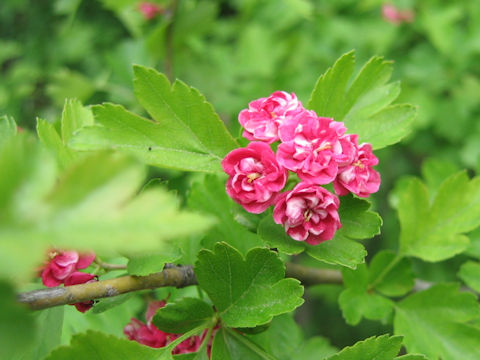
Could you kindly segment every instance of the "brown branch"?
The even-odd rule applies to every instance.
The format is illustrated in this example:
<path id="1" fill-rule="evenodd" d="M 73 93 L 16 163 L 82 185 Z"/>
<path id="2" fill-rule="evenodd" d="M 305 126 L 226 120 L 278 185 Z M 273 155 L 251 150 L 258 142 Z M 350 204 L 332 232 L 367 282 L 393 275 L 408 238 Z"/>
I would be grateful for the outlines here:
<path id="1" fill-rule="evenodd" d="M 27 304 L 31 309 L 36 310 L 97 299 L 115 296 L 134 291 L 170 286 L 179 288 L 191 285 L 196 285 L 197 281 L 192 266 L 175 266 L 171 267 L 167 267 L 161 272 L 145 276 L 126 276 L 100 281 L 65 287 L 61 287 L 49 288 L 22 293 L 18 295 L 18 301 Z M 286 276 L 296 278 L 306 285 L 341 283 L 342 281 L 341 272 L 333 270 L 310 268 L 296 264 L 288 263 L 286 267 Z"/>
<path id="2" fill-rule="evenodd" d="M 31 309 L 38 310 L 56 306 L 88 301 L 101 298 L 111 297 L 134 291 L 169 286 L 173 286 L 179 288 L 191 285 L 197 284 L 195 275 L 191 266 L 180 266 L 182 267 L 168 268 L 161 272 L 152 274 L 145 276 L 126 276 L 100 281 L 65 287 L 59 287 L 43 289 L 19 294 L 18 301 L 27 304 Z"/>

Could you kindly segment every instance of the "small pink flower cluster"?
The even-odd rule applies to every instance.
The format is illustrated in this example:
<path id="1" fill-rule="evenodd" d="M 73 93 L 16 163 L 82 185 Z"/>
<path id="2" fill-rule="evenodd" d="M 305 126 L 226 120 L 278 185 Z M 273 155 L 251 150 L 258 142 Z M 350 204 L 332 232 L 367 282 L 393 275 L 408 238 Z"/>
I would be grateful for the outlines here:
<path id="1" fill-rule="evenodd" d="M 154 301 L 149 303 L 146 313 L 146 324 L 136 318 L 132 318 L 129 324 L 126 325 L 124 329 L 124 334 L 131 340 L 137 341 L 138 343 L 155 348 L 165 347 L 182 335 L 177 334 L 167 333 L 160 330 L 151 322 L 157 310 L 165 306 L 167 302 L 163 301 Z M 176 346 L 171 354 L 181 354 L 192 353 L 198 351 L 207 333 L 207 330 L 200 336 L 193 336 L 185 340 Z M 207 350 L 210 355 L 210 346 Z"/>
<path id="2" fill-rule="evenodd" d="M 382 15 L 385 21 L 389 22 L 393 24 L 398 25 L 404 23 L 410 23 L 414 20 L 415 14 L 412 10 L 400 10 L 392 4 L 382 4 Z"/>
<path id="3" fill-rule="evenodd" d="M 250 103 L 249 108 L 241 111 L 239 115 L 239 122 L 244 128 L 243 136 L 251 141 L 247 147 L 234 150 L 227 155 L 222 162 L 223 169 L 229 176 L 226 185 L 226 190 L 229 196 L 251 213 L 260 213 L 266 210 L 269 206 L 274 205 L 273 217 L 275 222 L 284 226 L 287 234 L 297 241 L 304 241 L 313 245 L 333 238 L 336 231 L 342 226 L 338 214 L 339 198 L 320 186 L 332 183 L 336 194 L 342 196 L 351 192 L 361 197 L 367 197 L 378 190 L 380 183 L 380 174 L 371 167 L 378 165 L 378 159 L 373 155 L 371 145 L 367 143 L 358 145 L 358 136 L 354 134 L 347 134 L 345 125 L 330 118 L 320 117 L 313 111 L 304 109 L 294 93 L 290 94 L 282 91 L 278 91 L 266 98 L 261 98 Z M 302 180 L 292 190 L 280 193 L 286 183 L 289 170 L 293 172 Z M 280 140 L 276 154 L 269 145 Z"/>
<path id="4" fill-rule="evenodd" d="M 74 285 L 97 281 L 97 279 L 95 275 L 78 271 L 76 270 L 88 268 L 95 259 L 95 253 L 80 254 L 75 251 L 61 251 L 51 250 L 49 253 L 50 260 L 46 263 L 41 272 L 42 283 L 48 287 L 56 287 L 63 283 L 66 286 Z M 93 301 L 73 304 L 77 309 L 79 311 L 83 313 L 90 309 L 93 305 Z"/>
<path id="5" fill-rule="evenodd" d="M 141 13 L 146 20 L 150 20 L 154 18 L 158 15 L 163 13 L 164 9 L 157 4 L 152 2 L 141 2 L 138 6 L 138 8 Z"/>

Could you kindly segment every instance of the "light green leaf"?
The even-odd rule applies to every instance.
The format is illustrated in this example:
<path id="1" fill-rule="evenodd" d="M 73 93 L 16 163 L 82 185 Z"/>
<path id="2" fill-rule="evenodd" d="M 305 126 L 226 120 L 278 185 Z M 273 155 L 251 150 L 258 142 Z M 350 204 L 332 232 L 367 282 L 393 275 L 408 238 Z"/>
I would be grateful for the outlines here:
<path id="1" fill-rule="evenodd" d="M 427 261 L 440 261 L 451 257 L 465 250 L 469 243 L 468 237 L 463 234 L 474 229 L 480 225 L 480 178 L 469 179 L 465 172 L 460 172 L 449 177 L 441 184 L 431 205 L 428 190 L 420 180 L 413 178 L 408 181 L 407 185 L 400 190 L 398 195 L 399 199 L 398 208 L 401 227 L 400 244 L 400 251 L 404 254 L 418 257 Z"/>
<path id="2" fill-rule="evenodd" d="M 458 276 L 471 288 L 476 291 L 480 293 L 480 263 L 472 261 L 468 261 L 462 265 L 459 272 L 458 271 Z"/>
<path id="3" fill-rule="evenodd" d="M 222 328 L 216 333 L 213 343 L 211 356 L 211 360 L 235 360 L 239 359 L 258 360 L 275 360 L 275 358 L 267 353 L 257 345 L 249 339 L 233 330 Z"/>
<path id="4" fill-rule="evenodd" d="M 319 116 L 331 117 L 338 121 L 342 121 L 342 116 L 345 112 L 344 106 L 345 104 L 345 90 L 349 80 L 353 73 L 355 64 L 355 56 L 352 50 L 339 58 L 332 67 L 327 70 L 324 74 L 320 76 L 316 83 L 306 108 L 316 111 Z"/>
<path id="5" fill-rule="evenodd" d="M 7 139 L 17 134 L 17 126 L 15 121 L 13 118 L 6 115 L 2 115 L 4 116 L 0 116 L 0 145 Z"/>
<path id="6" fill-rule="evenodd" d="M 142 276 L 162 271 L 166 263 L 173 263 L 179 259 L 182 255 L 180 248 L 176 245 L 172 244 L 172 242 L 165 243 L 164 249 L 160 252 L 144 254 L 129 255 L 129 261 L 127 265 L 128 274 Z"/>
<path id="7" fill-rule="evenodd" d="M 334 238 L 331 240 L 326 241 L 314 246 L 310 245 L 306 245 L 306 250 L 307 254 L 316 259 L 331 264 L 335 264 L 355 269 L 357 265 L 363 263 L 367 253 L 363 245 L 340 234 L 336 234 Z"/>
<path id="8" fill-rule="evenodd" d="M 5 282 L 0 282 L 0 311 L 0 359 L 13 359 L 23 348 L 30 348 L 34 343 L 35 333 L 37 325 L 29 310 L 21 304 L 17 303 L 15 293 L 13 287 L 9 284 Z"/>
<path id="9" fill-rule="evenodd" d="M 215 217 L 218 221 L 218 225 L 212 228 L 203 240 L 203 244 L 208 248 L 212 249 L 215 243 L 219 241 L 224 241 L 241 251 L 242 254 L 246 254 L 250 249 L 264 245 L 258 235 L 249 231 L 235 220 L 233 213 L 233 200 L 226 194 L 224 182 L 219 177 L 212 175 L 206 175 L 203 182 L 194 183 L 188 198 L 188 207 L 204 214 L 209 214 Z"/>
<path id="10" fill-rule="evenodd" d="M 55 155 L 59 164 L 61 168 L 66 168 L 72 161 L 74 159 L 75 153 L 69 149 L 63 144 L 62 140 L 59 135 L 55 128 L 52 124 L 45 120 L 37 119 L 37 133 L 39 138 L 43 145 Z"/>
<path id="11" fill-rule="evenodd" d="M 100 332 L 92 331 L 87 331 L 86 333 L 73 336 L 69 346 L 62 346 L 54 350 L 45 360 L 67 360 L 78 359 L 101 360 L 121 359 L 128 360 L 154 360 L 163 359 L 162 355 L 168 351 L 163 349 L 155 349 L 144 346 L 134 341 L 130 341 L 125 339 L 121 339 Z M 171 359 L 171 355 L 164 358 Z"/>
<path id="12" fill-rule="evenodd" d="M 195 268 L 195 272 L 200 285 L 207 293 L 212 300 L 224 324 L 230 327 L 253 327 L 267 323 L 275 316 L 292 311 L 303 303 L 302 295 L 304 290 L 297 279 L 284 279 L 285 273 L 285 266 L 275 253 L 267 249 L 256 248 L 248 252 L 245 260 L 236 249 L 225 243 L 217 243 L 213 252 L 208 250 L 201 250 Z"/>
<path id="13" fill-rule="evenodd" d="M 94 121 L 92 111 L 81 104 L 81 102 L 75 99 L 66 99 L 62 114 L 61 123 L 62 138 L 64 144 L 68 144 L 68 143 L 72 137 L 73 133 L 82 127 L 85 126 L 93 125 Z"/>
<path id="14" fill-rule="evenodd" d="M 396 334 L 404 336 L 404 343 L 409 352 L 425 354 L 430 359 L 455 360 L 459 359 L 470 360 L 480 359 L 480 329 L 467 323 L 480 316 L 480 311 L 475 294 L 458 291 L 458 284 L 438 284 L 427 290 L 414 294 L 397 304 L 394 322 L 394 329 Z"/>
<path id="15" fill-rule="evenodd" d="M 132 153 L 145 162 L 152 165 L 191 171 L 221 172 L 220 162 L 227 153 L 238 146 L 213 108 L 198 91 L 177 80 L 172 86 L 164 75 L 154 70 L 140 66 L 134 66 L 135 79 L 134 85 L 137 98 L 155 120 L 151 121 L 129 112 L 117 105 L 108 104 L 92 108 L 98 125 L 80 130 L 70 143 L 77 150 L 104 149 L 119 149 Z"/>
<path id="16" fill-rule="evenodd" d="M 195 89 L 178 80 L 171 85 L 166 76 L 150 68 L 135 65 L 134 70 L 135 75 L 134 86 L 136 95 L 143 106 L 158 123 L 168 122 L 172 128 L 172 132 L 177 132 L 187 134 L 198 142 L 206 152 L 222 158 L 230 151 L 238 146 L 209 102 Z"/>
<path id="17" fill-rule="evenodd" d="M 311 95 L 307 108 L 315 110 L 319 116 L 331 117 L 338 121 L 343 121 L 349 132 L 358 134 L 360 142 L 370 142 L 375 150 L 398 142 L 410 132 L 411 125 L 416 113 L 416 108 L 409 105 L 389 105 L 396 99 L 400 92 L 400 88 L 398 83 L 387 84 L 390 78 L 393 69 L 391 61 L 386 61 L 381 57 L 372 57 L 362 68 L 349 87 L 348 85 L 355 65 L 354 51 L 342 55 L 326 73 L 319 78 Z"/>
<path id="18" fill-rule="evenodd" d="M 396 254 L 393 251 L 385 250 L 376 254 L 369 265 L 369 281 L 370 287 L 387 296 L 402 296 L 409 292 L 413 287 L 415 283 L 415 275 L 413 272 L 411 260 L 408 258 L 404 258 L 398 259 Z"/>
<path id="19" fill-rule="evenodd" d="M 395 358 L 395 360 L 429 360 L 428 358 L 423 355 L 419 354 L 409 354 L 405 355 Z"/>
<path id="20" fill-rule="evenodd" d="M 369 338 L 363 341 L 358 342 L 352 346 L 344 348 L 341 352 L 330 357 L 326 360 L 393 360 L 399 351 L 402 343 L 402 336 L 394 336 L 390 337 L 387 335 L 381 335 L 383 336 Z"/>
<path id="21" fill-rule="evenodd" d="M 460 170 L 456 164 L 450 161 L 434 158 L 428 158 L 422 165 L 422 175 L 425 180 L 430 193 L 434 195 L 436 194 L 436 191 L 440 186 L 443 181 L 450 176 L 456 173 Z"/>
<path id="22" fill-rule="evenodd" d="M 417 111 L 416 107 L 408 104 L 398 104 L 385 107 L 380 111 L 367 117 L 358 117 L 353 121 L 346 121 L 345 124 L 347 126 L 348 132 L 358 134 L 360 142 L 367 142 L 372 144 L 373 149 L 379 149 L 398 142 L 410 133 L 412 124 L 416 116 Z"/>
<path id="23" fill-rule="evenodd" d="M 214 314 L 211 306 L 205 302 L 199 299 L 186 297 L 174 303 L 170 303 L 158 310 L 153 319 L 153 323 L 156 327 L 165 332 L 179 334 L 185 333 L 211 320 Z"/>

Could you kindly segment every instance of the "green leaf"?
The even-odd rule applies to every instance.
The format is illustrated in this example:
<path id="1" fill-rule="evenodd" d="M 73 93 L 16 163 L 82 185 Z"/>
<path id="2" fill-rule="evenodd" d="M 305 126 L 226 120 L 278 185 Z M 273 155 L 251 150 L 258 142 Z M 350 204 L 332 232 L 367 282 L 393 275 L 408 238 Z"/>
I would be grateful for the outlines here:
<path id="1" fill-rule="evenodd" d="M 469 243 L 468 237 L 462 234 L 474 229 L 480 225 L 480 178 L 469 179 L 465 172 L 460 172 L 449 177 L 440 185 L 431 205 L 429 199 L 429 192 L 423 183 L 415 178 L 409 179 L 407 185 L 400 190 L 398 196 L 399 200 L 398 209 L 401 227 L 400 244 L 400 250 L 402 254 L 418 257 L 427 261 L 440 261 L 451 257 L 465 250 Z"/>
<path id="2" fill-rule="evenodd" d="M 129 255 L 129 261 L 127 265 L 128 274 L 142 276 L 162 271 L 166 263 L 175 263 L 182 255 L 180 248 L 168 241 L 162 251 L 148 254 L 143 254 Z"/>
<path id="3" fill-rule="evenodd" d="M 452 162 L 441 159 L 433 158 L 428 158 L 422 165 L 422 175 L 425 180 L 428 187 L 430 193 L 434 195 L 436 194 L 436 191 L 440 186 L 443 181 L 450 176 L 456 173 L 460 170 L 456 164 Z"/>
<path id="4" fill-rule="evenodd" d="M 0 313 L 0 359 L 12 359 L 21 349 L 28 348 L 33 344 L 37 325 L 35 323 L 30 311 L 23 305 L 17 303 L 15 293 L 13 287 L 9 284 L 2 281 L 0 284 Z"/>
<path id="5" fill-rule="evenodd" d="M 94 121 L 92 111 L 89 109 L 84 107 L 81 102 L 75 99 L 66 99 L 62 114 L 61 123 L 62 138 L 64 144 L 68 144 L 74 133 L 76 131 L 82 127 L 86 126 L 93 125 Z"/>
<path id="6" fill-rule="evenodd" d="M 345 125 L 347 126 L 348 132 L 358 134 L 360 142 L 367 142 L 372 144 L 373 149 L 379 149 L 394 144 L 398 142 L 410 133 L 412 124 L 416 116 L 417 107 L 407 104 L 398 104 L 385 107 L 380 111 L 367 117 L 359 117 L 351 121 L 345 121 Z"/>
<path id="7" fill-rule="evenodd" d="M 336 232 L 352 239 L 363 239 L 370 238 L 380 233 L 380 228 L 382 224 L 382 220 L 378 213 L 369 210 L 372 204 L 367 200 L 354 197 L 351 194 L 346 196 L 341 197 L 341 202 L 339 210 L 339 214 L 342 225 L 342 227 Z"/>
<path id="8" fill-rule="evenodd" d="M 326 241 L 314 246 L 310 245 L 306 245 L 306 253 L 310 256 L 318 260 L 331 264 L 335 264 L 355 269 L 357 265 L 363 263 L 367 253 L 363 245 L 340 234 L 336 234 L 332 240 Z"/>
<path id="9" fill-rule="evenodd" d="M 233 330 L 222 328 L 217 331 L 213 342 L 211 356 L 211 360 L 235 360 L 239 359 L 258 360 L 275 360 L 275 358 L 268 354 L 249 339 Z"/>
<path id="10" fill-rule="evenodd" d="M 57 131 L 53 125 L 47 121 L 41 119 L 37 119 L 37 133 L 39 138 L 43 145 L 55 155 L 59 164 L 61 168 L 65 168 L 71 163 L 75 156 L 75 153 L 66 147 L 63 143 Z"/>
<path id="11" fill-rule="evenodd" d="M 130 360 L 147 360 L 170 359 L 172 356 L 160 357 L 169 350 L 159 349 L 155 349 L 144 346 L 134 341 L 130 341 L 125 339 L 120 339 L 113 336 L 94 331 L 88 331 L 83 334 L 78 334 L 73 337 L 69 346 L 62 346 L 54 350 L 45 360 L 65 360 L 80 359 L 103 360 L 119 359 Z"/>
<path id="12" fill-rule="evenodd" d="M 158 310 L 153 319 L 153 324 L 158 328 L 163 331 L 171 333 L 180 334 L 185 333 L 211 320 L 214 314 L 211 306 L 200 299 L 186 297 L 174 303 L 170 303 Z"/>
<path id="13" fill-rule="evenodd" d="M 126 302 L 132 298 L 133 297 L 133 293 L 128 293 L 126 294 L 119 295 L 112 297 L 106 298 L 98 300 L 95 302 L 95 306 L 89 311 L 89 313 L 94 314 L 99 314 L 109 310 L 122 304 Z"/>
<path id="14" fill-rule="evenodd" d="M 324 74 L 320 76 L 316 83 L 306 108 L 316 111 L 319 116 L 333 117 L 336 121 L 342 121 L 342 116 L 345 112 L 345 89 L 353 73 L 355 64 L 355 58 L 354 51 L 350 51 L 339 58 L 332 67 L 327 70 Z"/>
<path id="15" fill-rule="evenodd" d="M 331 68 L 319 78 L 311 95 L 307 108 L 314 110 L 320 116 L 332 117 L 337 121 L 343 121 L 350 132 L 358 134 L 360 142 L 370 142 L 375 150 L 398 142 L 410 132 L 411 125 L 416 113 L 416 108 L 407 104 L 389 105 L 396 99 L 400 92 L 399 83 L 388 84 L 393 69 L 391 61 L 386 61 L 381 57 L 372 57 L 362 68 L 349 87 L 349 81 L 353 73 L 355 65 L 355 59 L 354 52 L 352 51 L 339 58 Z"/>
<path id="16" fill-rule="evenodd" d="M 380 360 L 393 360 L 399 351 L 402 343 L 402 336 L 394 336 L 390 337 L 387 335 L 381 335 L 383 336 L 369 338 L 363 341 L 358 342 L 352 346 L 344 348 L 342 351 L 328 358 L 328 360 L 373 360 L 371 359 Z"/>
<path id="17" fill-rule="evenodd" d="M 262 242 L 258 235 L 249 231 L 235 220 L 233 213 L 234 204 L 232 199 L 226 194 L 224 182 L 219 177 L 212 175 L 206 175 L 202 183 L 198 182 L 193 184 L 188 199 L 188 207 L 199 212 L 212 215 L 218 220 L 218 224 L 211 229 L 202 243 L 208 248 L 212 248 L 217 241 L 223 241 L 228 243 L 239 250 L 243 254 L 256 247 L 262 246 Z"/>
<path id="18" fill-rule="evenodd" d="M 4 116 L 0 116 L 0 147 L 4 141 L 9 138 L 16 135 L 17 131 L 17 126 L 15 121 L 13 118 L 6 115 L 2 115 Z"/>
<path id="19" fill-rule="evenodd" d="M 377 294 L 368 291 L 368 270 L 366 264 L 358 265 L 357 270 L 343 269 L 342 273 L 346 289 L 342 291 L 339 297 L 339 302 L 342 313 L 348 324 L 353 325 L 358 324 L 363 317 L 373 320 L 382 320 L 384 323 L 389 317 L 393 308 L 393 303 L 389 300 Z"/>
<path id="20" fill-rule="evenodd" d="M 401 357 L 396 357 L 395 360 L 429 360 L 428 358 L 423 355 L 419 354 L 406 354 L 408 355 L 399 356 Z"/>
<path id="21" fill-rule="evenodd" d="M 424 354 L 431 359 L 455 360 L 459 359 L 472 360 L 480 358 L 480 329 L 467 323 L 480 316 L 480 311 L 475 294 L 459 292 L 457 284 L 438 284 L 427 290 L 413 294 L 397 304 L 394 322 L 394 329 L 396 334 L 404 336 L 404 343 L 409 352 L 416 352 Z"/>
<path id="22" fill-rule="evenodd" d="M 385 250 L 376 254 L 369 265 L 369 284 L 377 291 L 387 296 L 402 296 L 409 292 L 413 287 L 415 283 L 415 275 L 413 272 L 411 260 L 408 258 L 402 258 L 397 261 L 397 256 L 393 251 Z"/>
<path id="23" fill-rule="evenodd" d="M 280 225 L 275 223 L 272 216 L 267 216 L 262 219 L 258 227 L 258 234 L 267 244 L 270 248 L 275 248 L 284 253 L 291 255 L 299 254 L 305 250 L 305 246 L 304 242 L 295 241 L 291 237 L 287 235 L 284 228 Z"/>
<path id="24" fill-rule="evenodd" d="M 275 317 L 272 321 L 267 331 L 248 337 L 268 353 L 273 355 L 277 360 L 289 360 L 294 358 L 298 360 L 323 359 L 335 353 L 337 350 L 329 344 L 327 339 L 320 337 L 313 337 L 305 341 L 301 328 L 295 322 L 293 318 L 293 314 L 286 314 Z"/>
<path id="25" fill-rule="evenodd" d="M 213 252 L 209 250 L 201 250 L 195 268 L 195 272 L 200 285 L 207 293 L 212 300 L 224 324 L 230 327 L 253 327 L 267 323 L 275 316 L 292 311 L 303 303 L 302 295 L 304 290 L 297 279 L 284 279 L 285 273 L 285 266 L 275 253 L 267 249 L 257 248 L 248 252 L 245 260 L 236 249 L 225 243 L 217 243 Z"/>
<path id="26" fill-rule="evenodd" d="M 459 272 L 458 271 L 458 276 L 471 288 L 477 292 L 480 292 L 480 263 L 472 261 L 468 261 L 462 265 Z"/>
<path id="27" fill-rule="evenodd" d="M 151 121 L 127 111 L 121 106 L 109 104 L 93 107 L 95 118 L 99 125 L 80 130 L 70 143 L 73 148 L 80 150 L 115 149 L 123 150 L 133 154 L 149 165 L 190 171 L 221 172 L 220 162 L 227 153 L 238 146 L 213 108 L 198 91 L 177 80 L 172 86 L 166 77 L 153 69 L 135 66 L 135 92 L 140 102 L 155 120 Z"/>

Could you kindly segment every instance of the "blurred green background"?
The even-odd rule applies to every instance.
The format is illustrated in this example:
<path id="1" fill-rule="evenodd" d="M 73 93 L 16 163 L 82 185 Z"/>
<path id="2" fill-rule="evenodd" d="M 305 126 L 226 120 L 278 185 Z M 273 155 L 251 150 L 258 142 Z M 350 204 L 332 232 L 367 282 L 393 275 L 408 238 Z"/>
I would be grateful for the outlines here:
<path id="1" fill-rule="evenodd" d="M 21 127 L 34 129 L 37 116 L 55 122 L 59 119 L 65 98 L 77 98 L 87 105 L 107 101 L 119 103 L 136 112 L 142 112 L 132 90 L 132 63 L 152 66 L 199 89 L 214 106 L 235 136 L 240 130 L 235 117 L 252 100 L 277 90 L 294 91 L 305 104 L 317 78 L 343 53 L 355 48 L 358 67 L 375 54 L 394 61 L 394 80 L 402 80 L 402 93 L 398 101 L 419 105 L 419 112 L 413 133 L 400 144 L 377 152 L 383 181 L 381 192 L 372 198 L 384 221 L 382 235 L 366 243 L 370 255 L 383 248 L 397 248 L 399 227 L 395 207 L 395 186 L 401 186 L 404 175 L 423 175 L 427 181 L 439 174 L 447 175 L 465 167 L 473 173 L 478 172 L 480 149 L 480 2 L 476 0 L 400 0 L 390 2 L 400 14 L 409 14 L 403 21 L 384 15 L 386 3 L 376 0 L 155 0 L 157 11 L 151 19 L 142 14 L 139 0 L 2 0 L 0 6 L 0 114 L 13 115 Z M 365 321 L 356 327 L 346 326 L 336 302 L 340 287 L 327 286 L 310 289 L 308 293 L 312 298 L 297 315 L 308 333 L 325 335 L 340 347 L 374 334 L 391 331 L 373 322 Z M 426 267 L 420 260 L 415 263 L 418 276 L 426 280 L 453 280 L 464 256 Z M 473 245 L 471 253 L 480 253 L 480 233 L 471 235 Z"/>

